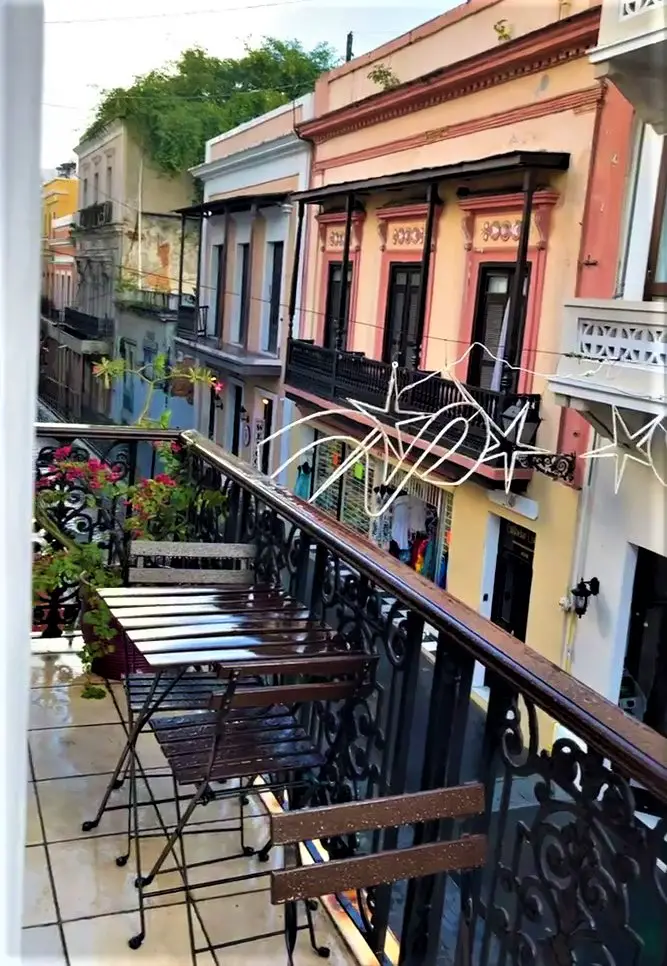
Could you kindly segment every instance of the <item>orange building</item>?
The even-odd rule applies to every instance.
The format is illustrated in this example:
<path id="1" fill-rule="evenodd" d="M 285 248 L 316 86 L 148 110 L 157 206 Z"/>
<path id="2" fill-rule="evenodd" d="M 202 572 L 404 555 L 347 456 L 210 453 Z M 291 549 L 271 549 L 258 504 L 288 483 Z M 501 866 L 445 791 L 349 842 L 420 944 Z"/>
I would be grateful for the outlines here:
<path id="1" fill-rule="evenodd" d="M 316 493 L 334 473 L 339 478 L 316 499 L 323 508 L 421 568 L 428 553 L 428 576 L 558 664 L 563 660 L 573 617 L 558 605 L 571 586 L 579 491 L 574 456 L 516 458 L 516 453 L 533 445 L 551 453 L 583 453 L 590 434 L 578 414 L 563 414 L 546 385 L 558 362 L 563 299 L 585 289 L 605 291 L 615 269 L 623 183 L 627 168 L 632 110 L 615 89 L 598 80 L 586 53 L 597 41 L 600 7 L 585 0 L 552 5 L 504 0 L 472 0 L 320 78 L 315 91 L 315 117 L 297 127 L 314 145 L 311 188 L 292 197 L 300 205 L 307 238 L 306 281 L 298 327 L 302 337 L 290 340 L 285 375 L 286 396 L 296 403 L 315 437 L 339 437 L 316 445 L 312 474 Z M 395 447 L 411 449 L 407 457 L 385 459 L 378 444 L 366 465 L 355 445 L 380 422 Z M 386 406 L 393 365 L 399 388 L 436 374 L 400 397 L 400 409 L 425 415 L 398 432 L 399 409 Z M 380 513 L 394 482 L 412 473 L 404 494 L 414 509 L 414 526 L 401 513 Z M 587 215 L 591 202 L 604 191 L 608 201 L 603 227 Z M 356 412 L 330 414 L 348 399 L 356 400 Z M 456 414 L 470 418 L 443 432 L 444 424 Z M 453 378 L 466 386 L 463 397 Z"/>

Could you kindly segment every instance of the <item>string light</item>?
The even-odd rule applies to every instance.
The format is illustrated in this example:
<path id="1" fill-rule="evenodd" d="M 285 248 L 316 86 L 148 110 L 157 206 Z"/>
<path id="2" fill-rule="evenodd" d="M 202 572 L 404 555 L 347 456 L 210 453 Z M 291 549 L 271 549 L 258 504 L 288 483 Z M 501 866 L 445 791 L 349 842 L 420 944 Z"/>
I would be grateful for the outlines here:
<path id="1" fill-rule="evenodd" d="M 439 371 L 430 373 L 398 390 L 398 364 L 393 362 L 384 403 L 381 407 L 350 398 L 348 408 L 335 407 L 304 416 L 277 430 L 262 441 L 261 446 L 313 421 L 339 416 L 363 417 L 373 425 L 361 440 L 345 433 L 321 437 L 303 446 L 279 466 L 271 476 L 277 477 L 293 463 L 325 443 L 340 442 L 351 444 L 350 452 L 323 481 L 308 500 L 314 502 L 336 483 L 351 467 L 360 462 L 365 463 L 364 508 L 370 518 L 379 517 L 388 510 L 413 477 L 442 489 L 452 489 L 468 481 L 483 465 L 499 460 L 503 462 L 505 492 L 510 493 L 517 464 L 536 456 L 556 456 L 551 451 L 522 441 L 531 406 L 528 400 L 514 413 L 503 431 L 457 377 L 455 370 L 478 346 L 495 361 L 515 372 L 548 378 L 553 374 L 536 372 L 512 365 L 478 342 L 469 346 L 462 356 Z M 628 459 L 650 467 L 661 484 L 667 487 L 667 480 L 660 475 L 653 458 L 652 447 L 655 432 L 660 427 L 667 438 L 667 432 L 662 425 L 663 416 L 657 416 L 635 433 L 630 432 L 618 409 L 613 406 L 613 441 L 582 455 L 584 459 L 615 458 L 615 494 L 619 490 Z M 435 377 L 444 377 L 453 383 L 460 398 L 431 413 L 401 408 L 401 397 Z M 457 480 L 445 481 L 435 475 L 439 468 L 462 448 L 471 426 L 481 423 L 484 428 L 484 438 L 476 457 Z M 389 487 L 396 486 L 384 501 L 373 505 L 370 489 L 370 459 L 380 446 L 382 450 L 382 483 Z M 462 427 L 459 437 L 440 455 L 433 453 L 458 426 Z M 635 454 L 620 446 L 618 434 L 619 425 L 623 430 L 628 442 L 635 445 Z M 426 441 L 424 436 L 434 424 L 450 414 L 450 418 Z M 386 416 L 394 420 L 395 439 L 387 433 Z M 584 374 L 590 376 L 598 372 L 607 364 L 603 361 Z M 407 429 L 410 442 L 405 446 L 404 434 Z M 473 411 L 467 417 L 462 411 L 468 408 Z M 504 413 L 509 420 L 510 409 Z M 416 453 L 413 463 L 409 459 Z"/>

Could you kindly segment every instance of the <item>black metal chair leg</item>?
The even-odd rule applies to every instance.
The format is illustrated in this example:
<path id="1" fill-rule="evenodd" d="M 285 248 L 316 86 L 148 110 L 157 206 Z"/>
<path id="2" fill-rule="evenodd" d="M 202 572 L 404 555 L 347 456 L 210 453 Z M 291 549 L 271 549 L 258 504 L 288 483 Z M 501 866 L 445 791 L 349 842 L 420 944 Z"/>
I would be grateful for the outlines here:
<path id="1" fill-rule="evenodd" d="M 320 958 L 329 958 L 331 951 L 329 947 L 322 945 L 318 945 L 316 937 L 313 916 L 313 910 L 318 907 L 316 902 L 306 901 L 305 906 L 310 942 L 313 949 Z"/>
<path id="2" fill-rule="evenodd" d="M 184 836 L 180 833 L 179 838 L 179 848 L 181 859 L 181 876 L 183 880 L 190 946 L 192 961 L 192 966 L 197 966 L 196 941 L 195 943 L 193 916 L 193 899 L 190 893 L 188 875 Z M 177 828 L 181 823 L 181 814 L 179 794 L 179 790 L 176 781 L 172 776 L 173 789 L 175 806 L 176 822 Z"/>
<path id="3" fill-rule="evenodd" d="M 132 752 L 130 764 L 130 806 L 129 811 L 133 818 L 137 877 L 137 881 L 141 882 L 141 854 L 140 841 L 138 792 L 136 778 L 136 756 Z M 138 949 L 144 941 L 146 933 L 145 908 L 143 890 L 139 887 L 139 907 L 140 927 L 139 932 L 128 941 L 128 946 L 134 950 Z"/>
<path id="4" fill-rule="evenodd" d="M 296 902 L 288 902 L 285 906 L 284 917 L 285 915 L 285 926 L 284 933 L 287 956 L 287 962 L 288 966 L 294 966 L 294 953 L 298 932 L 298 915 Z"/>
<path id="5" fill-rule="evenodd" d="M 136 883 L 141 892 L 141 886 L 146 886 L 150 885 L 155 877 L 159 872 L 167 857 L 174 849 L 175 845 L 182 833 L 194 810 L 205 794 L 208 787 L 208 783 L 205 779 L 198 787 L 194 796 L 185 810 L 174 831 L 169 837 L 160 855 L 147 875 L 142 877 L 139 869 Z"/>
<path id="6" fill-rule="evenodd" d="M 248 803 L 248 799 L 245 794 L 245 790 L 242 778 L 240 781 L 239 799 L 240 817 L 240 841 L 241 851 L 244 856 L 251 856 L 255 854 L 255 850 L 253 847 L 246 845 L 245 838 L 245 807 Z"/>

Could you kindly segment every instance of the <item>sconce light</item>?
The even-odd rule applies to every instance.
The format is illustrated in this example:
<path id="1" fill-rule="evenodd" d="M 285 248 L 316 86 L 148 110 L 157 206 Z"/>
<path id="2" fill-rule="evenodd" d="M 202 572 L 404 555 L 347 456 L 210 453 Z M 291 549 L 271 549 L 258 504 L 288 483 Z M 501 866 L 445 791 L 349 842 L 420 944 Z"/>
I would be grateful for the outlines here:
<path id="1" fill-rule="evenodd" d="M 280 205 L 281 211 L 285 214 L 290 214 L 293 209 L 293 205 L 289 202 L 284 202 Z"/>
<path id="2" fill-rule="evenodd" d="M 580 619 L 587 611 L 589 598 L 598 595 L 600 590 L 600 583 L 598 579 L 594 577 L 587 581 L 581 579 L 578 583 L 576 587 L 571 590 L 573 609 Z"/>

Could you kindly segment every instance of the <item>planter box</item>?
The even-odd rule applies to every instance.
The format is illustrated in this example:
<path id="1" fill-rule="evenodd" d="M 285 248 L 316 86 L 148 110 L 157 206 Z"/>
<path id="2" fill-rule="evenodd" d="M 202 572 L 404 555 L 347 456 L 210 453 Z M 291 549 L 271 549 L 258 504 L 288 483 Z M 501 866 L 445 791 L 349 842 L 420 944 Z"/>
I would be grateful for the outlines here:
<path id="1" fill-rule="evenodd" d="M 93 660 L 91 669 L 93 673 L 110 680 L 120 680 L 128 673 L 154 673 L 152 668 L 134 645 L 127 642 L 119 630 L 112 640 L 107 643 L 113 647 L 113 651 Z M 96 641 L 94 628 L 86 622 L 85 617 L 89 608 L 88 600 L 96 591 L 82 586 L 81 592 L 82 608 L 82 619 L 81 632 L 85 643 L 94 645 Z"/>

